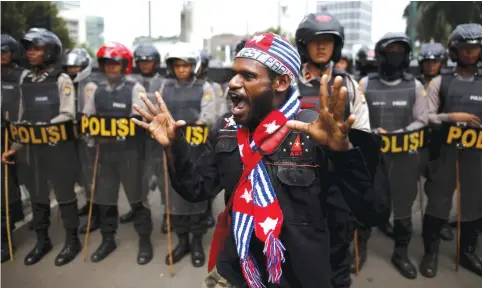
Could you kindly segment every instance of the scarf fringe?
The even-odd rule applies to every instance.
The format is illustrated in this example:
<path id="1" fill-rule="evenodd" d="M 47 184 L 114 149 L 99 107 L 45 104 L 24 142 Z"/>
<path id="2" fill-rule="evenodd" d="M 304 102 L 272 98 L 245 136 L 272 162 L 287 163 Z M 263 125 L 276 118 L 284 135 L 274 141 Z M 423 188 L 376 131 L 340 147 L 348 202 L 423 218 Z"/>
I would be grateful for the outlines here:
<path id="1" fill-rule="evenodd" d="M 279 283 L 282 273 L 281 264 L 285 262 L 285 259 L 283 251 L 285 251 L 285 248 L 282 243 L 277 237 L 276 239 L 272 230 L 268 236 L 265 242 L 265 246 L 263 251 L 267 259 L 267 269 L 269 276 L 268 282 L 275 283 Z"/>
<path id="2" fill-rule="evenodd" d="M 254 260 L 250 254 L 245 261 L 241 260 L 241 265 L 245 280 L 246 280 L 249 287 L 252 288 L 265 288 L 265 285 L 262 283 L 261 276 Z"/>

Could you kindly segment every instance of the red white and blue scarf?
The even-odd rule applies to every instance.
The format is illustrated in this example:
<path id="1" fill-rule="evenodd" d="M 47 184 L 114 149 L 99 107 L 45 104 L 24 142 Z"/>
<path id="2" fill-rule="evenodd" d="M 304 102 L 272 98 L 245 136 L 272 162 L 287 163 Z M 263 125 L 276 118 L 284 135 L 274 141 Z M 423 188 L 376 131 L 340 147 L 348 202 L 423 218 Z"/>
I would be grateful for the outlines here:
<path id="1" fill-rule="evenodd" d="M 240 258 L 243 274 L 250 288 L 265 287 L 261 279 L 260 273 L 253 257 L 249 252 L 249 246 L 253 231 L 258 239 L 265 243 L 263 252 L 267 258 L 267 270 L 269 274 L 268 282 L 279 283 L 282 272 L 281 265 L 285 261 L 284 254 L 285 249 L 279 238 L 283 221 L 283 214 L 268 174 L 262 160 L 262 155 L 259 148 L 264 141 L 285 125 L 287 121 L 293 119 L 300 109 L 300 103 L 297 92 L 293 91 L 288 99 L 279 109 L 272 112 L 259 124 L 252 136 L 247 128 L 239 126 L 237 132 L 237 138 L 241 159 L 245 168 L 252 171 L 244 171 L 243 175 L 249 173 L 247 177 L 240 180 L 235 192 L 232 212 L 234 237 L 238 254 Z"/>

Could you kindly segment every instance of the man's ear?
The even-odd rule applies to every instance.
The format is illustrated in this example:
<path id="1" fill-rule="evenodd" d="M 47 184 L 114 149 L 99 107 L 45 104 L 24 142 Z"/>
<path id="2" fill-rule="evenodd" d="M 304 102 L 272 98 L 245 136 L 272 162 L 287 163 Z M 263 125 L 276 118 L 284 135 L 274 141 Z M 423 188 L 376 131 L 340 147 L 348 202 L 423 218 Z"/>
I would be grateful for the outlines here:
<path id="1" fill-rule="evenodd" d="M 276 77 L 274 81 L 274 90 L 281 93 L 284 92 L 290 87 L 291 81 L 290 77 L 286 74 L 284 74 Z"/>

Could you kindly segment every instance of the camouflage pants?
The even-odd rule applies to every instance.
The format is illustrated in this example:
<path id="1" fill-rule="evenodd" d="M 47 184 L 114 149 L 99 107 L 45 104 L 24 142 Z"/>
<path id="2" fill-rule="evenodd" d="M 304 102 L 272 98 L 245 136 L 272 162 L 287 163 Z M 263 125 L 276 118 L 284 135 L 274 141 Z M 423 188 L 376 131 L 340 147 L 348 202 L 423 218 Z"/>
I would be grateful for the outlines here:
<path id="1" fill-rule="evenodd" d="M 205 288 L 235 288 L 237 287 L 227 282 L 227 280 L 225 279 L 218 273 L 216 268 L 215 268 L 210 272 L 206 278 L 202 287 Z"/>

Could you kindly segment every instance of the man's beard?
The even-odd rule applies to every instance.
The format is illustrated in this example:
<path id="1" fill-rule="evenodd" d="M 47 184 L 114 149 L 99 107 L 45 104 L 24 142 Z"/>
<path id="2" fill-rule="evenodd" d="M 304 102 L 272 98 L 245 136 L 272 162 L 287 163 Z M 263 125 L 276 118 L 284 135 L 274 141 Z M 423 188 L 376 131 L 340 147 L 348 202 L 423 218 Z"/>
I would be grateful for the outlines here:
<path id="1" fill-rule="evenodd" d="M 273 90 L 269 85 L 260 95 L 250 100 L 250 110 L 248 113 L 247 119 L 241 123 L 237 123 L 246 127 L 250 130 L 254 130 L 269 113 L 273 111 Z"/>

